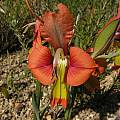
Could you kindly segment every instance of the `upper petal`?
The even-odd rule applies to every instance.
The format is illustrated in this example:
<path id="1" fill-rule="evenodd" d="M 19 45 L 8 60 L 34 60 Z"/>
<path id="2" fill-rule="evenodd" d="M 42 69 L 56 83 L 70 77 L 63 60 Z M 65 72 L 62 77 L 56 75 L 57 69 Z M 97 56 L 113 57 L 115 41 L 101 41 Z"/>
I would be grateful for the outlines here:
<path id="1" fill-rule="evenodd" d="M 67 45 L 67 44 L 73 35 L 73 17 L 70 12 L 68 8 L 63 4 L 58 4 L 58 11 L 57 13 L 53 12 L 46 12 L 43 17 L 44 24 L 42 30 L 42 34 L 45 35 L 45 40 L 47 41 L 56 49 L 60 47 L 64 49 Z"/>
<path id="2" fill-rule="evenodd" d="M 28 66 L 33 74 L 36 78 L 37 79 L 43 84 L 46 85 L 50 84 L 52 81 L 53 83 L 52 78 L 52 59 L 50 50 L 46 47 L 44 46 L 33 46 L 31 52 L 28 57 Z"/>
<path id="3" fill-rule="evenodd" d="M 77 86 L 82 84 L 87 81 L 93 72 L 95 71 L 96 67 L 95 61 L 90 57 L 90 55 L 81 49 L 76 47 L 71 47 L 70 50 L 70 64 L 68 69 L 67 78 L 67 84 L 71 85 L 72 86 Z"/>

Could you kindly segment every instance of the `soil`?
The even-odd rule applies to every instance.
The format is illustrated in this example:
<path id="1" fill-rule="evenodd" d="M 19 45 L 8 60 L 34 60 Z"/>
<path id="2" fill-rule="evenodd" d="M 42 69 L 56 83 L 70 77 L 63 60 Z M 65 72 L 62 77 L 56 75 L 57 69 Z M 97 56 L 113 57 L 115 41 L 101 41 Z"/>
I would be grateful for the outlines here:
<path id="1" fill-rule="evenodd" d="M 32 76 L 30 72 L 27 67 L 27 52 L 24 50 L 20 51 L 18 51 L 14 53 L 3 55 L 1 55 L 0 60 L 0 120 L 32 120 L 33 116 L 32 101 L 32 94 L 35 90 L 34 78 Z M 100 94 L 95 94 L 93 98 L 88 95 L 86 95 L 85 99 L 81 101 L 82 102 L 75 107 L 74 108 L 72 114 L 72 120 L 120 120 L 120 88 L 118 87 L 113 87 L 112 89 L 107 92 Z M 54 109 L 50 109 L 50 106 L 49 109 L 45 112 L 44 119 L 45 120 L 57 120 L 56 116 L 60 118 L 58 119 L 65 120 L 62 118 L 63 114 L 63 110 L 60 106 Z M 43 106 L 49 102 L 49 92 L 50 87 L 43 87 L 44 95 L 43 93 L 42 104 Z M 118 83 L 120 84 L 119 79 L 118 77 Z"/>

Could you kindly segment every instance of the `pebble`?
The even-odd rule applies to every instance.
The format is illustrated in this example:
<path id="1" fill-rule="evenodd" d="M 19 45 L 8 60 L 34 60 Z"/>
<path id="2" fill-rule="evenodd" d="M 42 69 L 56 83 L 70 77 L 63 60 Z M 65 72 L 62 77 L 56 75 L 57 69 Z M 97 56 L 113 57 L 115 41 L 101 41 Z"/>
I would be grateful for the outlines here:
<path id="1" fill-rule="evenodd" d="M 120 102 L 118 102 L 117 105 L 120 106 Z"/>
<path id="2" fill-rule="evenodd" d="M 20 82 L 23 81 L 23 82 L 30 81 L 24 86 L 19 86 L 22 88 L 18 91 L 16 90 L 14 94 L 10 100 L 8 102 L 7 98 L 6 100 L 2 94 L 0 94 L 0 120 L 32 120 L 33 113 L 32 106 L 32 102 L 31 91 L 34 91 L 35 89 L 35 85 L 33 81 L 31 81 L 31 79 L 33 80 L 33 76 L 31 75 L 30 74 L 29 78 L 22 78 L 19 80 Z M 97 110 L 92 109 L 91 106 L 90 105 L 86 105 L 89 107 L 85 108 L 82 108 L 82 110 L 79 109 L 77 115 L 74 116 L 72 120 L 100 120 L 100 112 L 108 111 L 112 111 L 110 109 L 114 110 L 115 106 L 117 104 L 117 107 L 119 107 L 116 112 L 117 113 L 113 114 L 108 113 L 107 116 L 105 113 L 107 119 L 104 120 L 120 120 L 120 106 L 120 102 L 116 103 L 114 100 L 115 100 L 118 99 L 119 98 L 111 97 L 114 99 L 113 101 L 111 98 L 107 98 L 109 99 L 106 102 L 106 106 L 104 103 L 104 105 L 100 103 L 100 108 L 94 108 Z M 43 92 L 44 90 L 43 98 L 41 106 L 44 105 L 49 102 L 49 97 L 47 96 L 50 96 L 51 87 L 49 85 L 48 89 L 47 87 L 44 87 Z M 6 79 L 7 73 L 9 67 L 8 66 L 7 60 L 4 60 L 3 71 L 7 72 L 3 74 L 2 80 L 0 80 L 0 85 L 2 85 Z M 19 71 L 21 71 L 21 70 L 18 65 L 17 69 L 16 67 L 13 72 L 15 72 L 13 78 L 14 76 L 14 80 L 16 81 L 20 75 L 24 75 L 24 73 Z M 46 115 L 43 117 L 46 117 L 45 120 L 52 120 L 53 115 L 50 115 L 49 109 L 48 112 L 46 110 Z M 53 109 L 51 113 L 57 113 L 59 107 L 57 107 L 54 111 Z M 109 100 L 111 100 L 113 105 L 111 107 L 107 107 L 109 106 Z M 19 63 L 19 60 L 17 57 L 17 60 L 18 62 L 15 63 Z M 18 96 L 16 97 L 15 98 L 15 93 Z M 95 111 L 99 110 L 99 112 L 98 113 Z M 19 85 L 19 83 L 15 83 L 18 85 Z M 92 107 L 95 107 L 94 104 Z M 87 97 L 85 96 L 84 96 L 85 98 Z M 23 102 L 24 100 L 25 102 L 25 103 Z M 11 58 L 12 60 L 12 57 Z"/>
<path id="3" fill-rule="evenodd" d="M 115 114 L 120 117 L 120 107 Z"/>
<path id="4" fill-rule="evenodd" d="M 46 120 L 52 120 L 51 115 L 47 115 L 46 118 Z"/>
<path id="5" fill-rule="evenodd" d="M 19 112 L 23 109 L 24 105 L 25 104 L 19 103 L 15 103 L 15 107 L 16 113 L 21 113 Z"/>

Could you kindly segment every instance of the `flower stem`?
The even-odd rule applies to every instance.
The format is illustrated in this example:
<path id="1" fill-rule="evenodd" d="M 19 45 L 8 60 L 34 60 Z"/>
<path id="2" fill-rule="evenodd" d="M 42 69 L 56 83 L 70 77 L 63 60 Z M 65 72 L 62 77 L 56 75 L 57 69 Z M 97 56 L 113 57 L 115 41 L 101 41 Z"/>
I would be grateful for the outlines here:
<path id="1" fill-rule="evenodd" d="M 76 95 L 76 88 L 74 87 L 70 87 L 69 85 L 69 88 L 68 88 L 70 92 L 68 97 L 68 101 L 69 101 L 67 109 L 65 110 L 64 119 L 66 120 L 70 120 L 71 118 L 72 110 L 74 103 L 74 102 Z"/>
<path id="2" fill-rule="evenodd" d="M 72 107 L 71 108 L 67 108 L 65 111 L 64 120 L 70 120 L 71 119 Z"/>
<path id="3" fill-rule="evenodd" d="M 40 85 L 39 81 L 35 81 L 36 89 L 35 93 L 33 93 L 32 98 L 32 103 L 33 109 L 35 113 L 33 117 L 34 117 L 34 120 L 40 120 L 40 111 L 39 107 L 40 105 L 41 91 L 41 83 Z"/>

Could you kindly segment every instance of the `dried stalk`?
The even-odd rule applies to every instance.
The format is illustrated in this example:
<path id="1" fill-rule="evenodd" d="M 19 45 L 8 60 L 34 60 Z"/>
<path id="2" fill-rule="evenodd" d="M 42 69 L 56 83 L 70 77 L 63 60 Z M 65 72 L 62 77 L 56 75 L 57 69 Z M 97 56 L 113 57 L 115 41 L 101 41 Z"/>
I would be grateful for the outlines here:
<path id="1" fill-rule="evenodd" d="M 32 9 L 28 1 L 29 0 L 25 0 L 27 6 L 32 16 L 33 16 L 37 19 L 40 20 L 41 23 L 44 23 L 40 16 L 37 15 Z"/>

